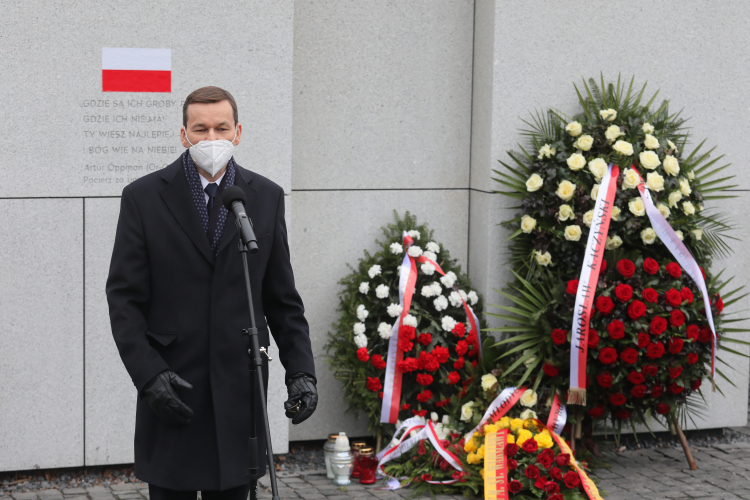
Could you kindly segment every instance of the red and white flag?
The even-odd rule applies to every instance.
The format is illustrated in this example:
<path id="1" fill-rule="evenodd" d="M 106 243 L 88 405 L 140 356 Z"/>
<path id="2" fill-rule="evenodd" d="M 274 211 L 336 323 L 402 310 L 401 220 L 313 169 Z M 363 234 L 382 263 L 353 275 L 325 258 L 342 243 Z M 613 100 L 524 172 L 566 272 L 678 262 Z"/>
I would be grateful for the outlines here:
<path id="1" fill-rule="evenodd" d="M 171 92 L 171 49 L 116 48 L 102 48 L 102 91 L 107 92 Z"/>

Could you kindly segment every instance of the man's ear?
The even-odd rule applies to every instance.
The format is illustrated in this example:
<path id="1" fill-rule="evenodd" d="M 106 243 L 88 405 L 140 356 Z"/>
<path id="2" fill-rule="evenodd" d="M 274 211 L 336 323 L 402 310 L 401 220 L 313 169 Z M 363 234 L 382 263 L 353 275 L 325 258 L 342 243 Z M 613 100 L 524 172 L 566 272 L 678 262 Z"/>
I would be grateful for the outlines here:
<path id="1" fill-rule="evenodd" d="M 187 140 L 186 131 L 185 127 L 183 125 L 180 130 L 180 139 L 183 146 L 183 147 L 187 148 L 191 147 Z"/>
<path id="2" fill-rule="evenodd" d="M 233 145 L 235 146 L 239 145 L 242 133 L 242 127 L 241 123 L 238 123 L 236 127 L 236 131 L 237 129 L 235 140 L 233 141 Z"/>

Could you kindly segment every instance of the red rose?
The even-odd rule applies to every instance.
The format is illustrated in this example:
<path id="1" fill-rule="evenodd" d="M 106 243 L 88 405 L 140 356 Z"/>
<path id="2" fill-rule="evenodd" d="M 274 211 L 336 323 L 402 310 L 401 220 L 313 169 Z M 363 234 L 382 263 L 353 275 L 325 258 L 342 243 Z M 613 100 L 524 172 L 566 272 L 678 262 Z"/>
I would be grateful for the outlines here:
<path id="1" fill-rule="evenodd" d="M 681 293 L 673 288 L 671 288 L 665 292 L 665 299 L 668 305 L 673 307 L 677 307 L 681 305 L 683 300 Z"/>
<path id="2" fill-rule="evenodd" d="M 639 398 L 643 398 L 647 393 L 647 388 L 644 384 L 640 384 L 633 387 L 630 392 L 633 397 Z"/>
<path id="3" fill-rule="evenodd" d="M 632 371 L 628 376 L 628 381 L 633 384 L 642 384 L 645 380 L 645 379 L 644 375 L 638 372 L 634 371 Z"/>
<path id="4" fill-rule="evenodd" d="M 381 354 L 376 354 L 371 357 L 371 363 L 376 369 L 380 370 L 385 368 L 387 364 L 386 363 L 382 358 Z"/>
<path id="5" fill-rule="evenodd" d="M 431 354 L 425 351 L 421 351 L 418 358 L 419 368 L 428 371 L 434 371 L 439 370 L 440 364 L 436 358 Z"/>
<path id="6" fill-rule="evenodd" d="M 510 444 L 506 444 L 506 455 L 511 458 L 515 456 L 517 453 L 519 449 L 518 445 L 517 445 L 513 443 L 508 443 Z"/>
<path id="7" fill-rule="evenodd" d="M 399 338 L 398 343 L 398 349 L 402 351 L 403 352 L 409 352 L 411 351 L 413 347 L 413 343 L 405 338 Z"/>
<path id="8" fill-rule="evenodd" d="M 430 400 L 432 399 L 433 395 L 431 391 L 429 390 L 424 390 L 417 395 L 416 399 L 420 402 L 425 403 Z"/>
<path id="9" fill-rule="evenodd" d="M 538 443 L 533 439 L 528 439 L 523 443 L 522 448 L 523 450 L 528 453 L 533 453 L 537 451 L 538 449 Z"/>
<path id="10" fill-rule="evenodd" d="M 615 417 L 619 418 L 620 419 L 626 419 L 630 418 L 630 413 L 628 410 L 624 409 L 618 409 L 615 413 Z"/>
<path id="11" fill-rule="evenodd" d="M 692 292 L 689 288 L 685 287 L 683 287 L 680 292 L 680 293 L 682 297 L 683 301 L 687 301 L 689 303 L 693 303 L 694 297 L 693 293 Z"/>
<path id="12" fill-rule="evenodd" d="M 605 347 L 599 351 L 599 361 L 604 364 L 610 364 L 614 363 L 617 359 L 617 351 L 612 347 Z"/>
<path id="13" fill-rule="evenodd" d="M 563 477 L 563 481 L 566 486 L 571 489 L 575 488 L 579 486 L 581 482 L 578 473 L 573 471 L 568 471 Z"/>
<path id="14" fill-rule="evenodd" d="M 691 388 L 693 391 L 697 391 L 700 388 L 702 381 L 699 377 L 699 379 L 696 379 L 691 382 Z"/>
<path id="15" fill-rule="evenodd" d="M 419 385 L 424 386 L 430 385 L 433 381 L 433 376 L 428 374 L 421 373 L 416 375 L 416 380 Z"/>
<path id="16" fill-rule="evenodd" d="M 597 382 L 600 386 L 604 388 L 608 388 L 612 386 L 613 381 L 613 377 L 608 373 L 610 372 L 604 372 L 596 377 Z"/>
<path id="17" fill-rule="evenodd" d="M 667 326 L 667 320 L 659 316 L 655 316 L 652 320 L 650 324 L 650 333 L 654 335 L 660 335 L 666 330 Z"/>
<path id="18" fill-rule="evenodd" d="M 454 369 L 458 370 L 463 368 L 465 363 L 465 361 L 463 357 L 459 357 L 457 361 L 455 361 L 453 365 Z"/>
<path id="19" fill-rule="evenodd" d="M 425 346 L 429 345 L 432 341 L 432 335 L 429 333 L 423 333 L 417 336 L 417 342 Z"/>
<path id="20" fill-rule="evenodd" d="M 651 340 L 651 338 L 648 334 L 643 332 L 639 332 L 638 335 L 638 346 L 639 348 L 643 348 L 647 347 Z"/>
<path id="21" fill-rule="evenodd" d="M 567 340 L 567 331 L 560 329 L 552 329 L 551 335 L 553 342 L 557 345 L 564 344 Z"/>
<path id="22" fill-rule="evenodd" d="M 618 299 L 622 302 L 627 302 L 632 298 L 633 294 L 633 290 L 631 286 L 626 284 L 620 284 L 615 287 L 615 294 Z"/>
<path id="23" fill-rule="evenodd" d="M 602 406 L 598 406 L 591 409 L 586 412 L 593 418 L 597 418 L 601 417 L 604 413 L 606 409 Z"/>
<path id="24" fill-rule="evenodd" d="M 696 363 L 698 360 L 698 355 L 695 353 L 688 353 L 687 356 L 687 363 L 691 365 Z"/>
<path id="25" fill-rule="evenodd" d="M 452 333 L 458 337 L 462 337 L 465 335 L 466 331 L 465 324 L 463 323 L 457 323 L 454 327 L 452 331 Z"/>
<path id="26" fill-rule="evenodd" d="M 524 472 L 525 476 L 530 479 L 535 480 L 539 478 L 540 476 L 540 472 L 538 468 L 534 465 L 529 465 L 525 468 Z M 529 441 L 535 441 L 533 439 Z"/>
<path id="27" fill-rule="evenodd" d="M 523 490 L 523 486 L 521 482 L 517 480 L 511 480 L 509 483 L 508 488 L 511 493 L 518 493 L 522 491 Z"/>
<path id="28" fill-rule="evenodd" d="M 517 469 L 518 465 L 517 461 L 514 459 L 508 459 L 507 462 L 508 469 L 513 470 Z"/>
<path id="29" fill-rule="evenodd" d="M 556 496 L 560 491 L 560 487 L 556 482 L 552 481 L 547 481 L 543 489 L 546 494 L 547 494 L 551 496 L 547 498 L 552 498 Z"/>
<path id="30" fill-rule="evenodd" d="M 597 331 L 593 329 L 589 329 L 587 342 L 588 344 L 588 348 L 593 349 L 597 348 L 597 347 L 599 343 L 599 336 Z"/>
<path id="31" fill-rule="evenodd" d="M 668 369 L 670 378 L 672 379 L 676 379 L 677 378 L 682 374 L 683 370 L 682 366 L 678 366 L 674 367 L 669 367 Z"/>
<path id="32" fill-rule="evenodd" d="M 543 455 L 541 454 L 537 456 L 536 464 L 537 463 L 539 463 L 543 468 L 548 469 L 552 464 L 554 460 L 554 454 L 551 458 L 549 455 Z M 527 441 L 525 442 L 531 441 L 531 439 Z"/>
<path id="33" fill-rule="evenodd" d="M 643 265 L 644 271 L 649 274 L 654 275 L 659 271 L 660 267 L 658 263 L 654 259 L 650 258 L 645 258 Z"/>
<path id="34" fill-rule="evenodd" d="M 599 296 L 596 300 L 595 304 L 596 310 L 600 312 L 601 314 L 606 316 L 610 314 L 614 308 L 614 304 L 610 297 L 603 296 Z"/>
<path id="35" fill-rule="evenodd" d="M 611 396 L 610 396 L 609 400 L 613 405 L 618 406 L 624 404 L 627 400 L 625 396 L 619 393 L 616 393 Z"/>
<path id="36" fill-rule="evenodd" d="M 366 362 L 369 360 L 369 356 L 367 347 L 363 347 L 358 349 L 357 348 L 356 354 L 358 359 L 362 362 Z"/>
<path id="37" fill-rule="evenodd" d="M 671 325 L 677 328 L 681 326 L 685 323 L 686 318 L 683 312 L 677 309 L 671 311 L 670 317 L 670 321 Z"/>
<path id="38" fill-rule="evenodd" d="M 556 366 L 550 365 L 545 362 L 543 366 L 543 370 L 546 375 L 550 377 L 555 377 L 559 375 L 559 370 Z"/>
<path id="39" fill-rule="evenodd" d="M 715 300 L 714 306 L 717 312 L 717 314 L 721 314 L 723 312 L 724 306 L 723 300 L 718 294 L 714 295 L 717 297 L 716 302 Z"/>
<path id="40" fill-rule="evenodd" d="M 642 368 L 642 373 L 646 376 L 656 376 L 658 372 L 658 367 L 655 365 L 644 365 Z"/>
<path id="41" fill-rule="evenodd" d="M 602 260 L 601 264 L 600 275 L 601 276 L 603 276 L 607 268 L 607 264 L 606 260 Z"/>
<path id="42" fill-rule="evenodd" d="M 647 348 L 646 354 L 649 358 L 653 359 L 657 359 L 662 357 L 664 353 L 664 347 L 662 343 L 658 342 L 652 342 Z"/>
<path id="43" fill-rule="evenodd" d="M 607 326 L 607 330 L 609 334 L 610 338 L 617 340 L 624 338 L 624 323 L 620 320 L 614 320 Z"/>
<path id="44" fill-rule="evenodd" d="M 554 451 L 550 449 L 543 449 L 540 453 L 539 455 L 542 456 L 547 456 L 553 461 L 554 461 L 555 455 Z"/>
<path id="45" fill-rule="evenodd" d="M 576 295 L 577 293 L 578 288 L 579 284 L 579 280 L 575 279 L 574 280 L 570 280 L 567 285 L 566 290 L 567 293 L 572 295 Z"/>
<path id="46" fill-rule="evenodd" d="M 674 394 L 676 395 L 681 393 L 684 389 L 684 388 L 676 383 L 672 382 L 669 386 L 669 391 Z"/>
<path id="47" fill-rule="evenodd" d="M 669 275 L 676 279 L 681 277 L 681 269 L 678 263 L 673 262 L 666 265 L 666 270 Z"/>
<path id="48" fill-rule="evenodd" d="M 453 385 L 460 381 L 460 375 L 455 371 L 449 373 L 448 378 L 448 384 Z"/>
<path id="49" fill-rule="evenodd" d="M 664 390 L 663 386 L 659 385 L 657 385 L 652 388 L 650 392 L 650 396 L 653 398 L 657 398 L 661 396 L 664 392 Z"/>
<path id="50" fill-rule="evenodd" d="M 647 288 L 642 291 L 642 297 L 646 302 L 653 303 L 657 303 L 659 298 L 659 295 L 657 291 L 652 288 Z"/>
<path id="51" fill-rule="evenodd" d="M 665 415 L 668 414 L 671 408 L 669 404 L 663 403 L 658 403 L 656 409 L 657 413 L 661 415 Z"/>
<path id="52" fill-rule="evenodd" d="M 426 416 L 427 412 L 427 410 L 425 409 L 423 410 L 412 410 L 412 414 L 415 416 L 419 416 L 422 417 Z"/>
<path id="53" fill-rule="evenodd" d="M 430 352 L 440 364 L 444 363 L 449 360 L 450 354 L 448 348 L 441 346 L 437 346 Z"/>
<path id="54" fill-rule="evenodd" d="M 561 481 L 563 476 L 562 477 L 562 473 L 560 469 L 556 467 L 554 467 L 550 469 L 549 473 L 551 478 L 556 481 Z"/>
<path id="55" fill-rule="evenodd" d="M 700 328 L 696 325 L 688 325 L 686 330 L 686 334 L 688 338 L 692 341 L 696 341 L 698 339 Z"/>
<path id="56" fill-rule="evenodd" d="M 670 353 L 675 354 L 679 354 L 683 348 L 684 342 L 681 338 L 671 337 L 668 342 L 668 349 Z"/>
<path id="57" fill-rule="evenodd" d="M 559 467 L 563 467 L 569 465 L 570 461 L 570 455 L 566 453 L 562 453 L 558 454 L 555 460 L 557 466 Z"/>
<path id="58" fill-rule="evenodd" d="M 462 340 L 457 343 L 455 348 L 458 355 L 462 356 L 467 353 L 468 349 L 468 343 L 464 340 Z"/>
<path id="59" fill-rule="evenodd" d="M 700 330 L 698 337 L 698 341 L 702 343 L 708 343 L 712 341 L 712 333 L 711 329 L 707 326 L 703 326 Z"/>
<path id="60" fill-rule="evenodd" d="M 636 269 L 634 263 L 627 259 L 621 259 L 616 266 L 617 271 L 619 271 L 621 275 L 627 279 L 631 278 L 634 274 Z"/>
<path id="61" fill-rule="evenodd" d="M 623 350 L 620 355 L 620 359 L 624 362 L 628 364 L 635 364 L 638 360 L 639 354 L 635 349 L 628 347 Z"/>
<path id="62" fill-rule="evenodd" d="M 635 299 L 628 307 L 628 314 L 632 320 L 636 320 L 646 315 L 646 306 L 642 301 Z"/>
<path id="63" fill-rule="evenodd" d="M 368 390 L 375 392 L 380 391 L 381 387 L 382 389 L 382 384 L 378 378 L 368 377 L 367 376 L 367 381 L 366 386 Z"/>
<path id="64" fill-rule="evenodd" d="M 415 328 L 410 326 L 402 325 L 399 334 L 399 338 L 411 341 L 415 339 L 416 332 Z"/>

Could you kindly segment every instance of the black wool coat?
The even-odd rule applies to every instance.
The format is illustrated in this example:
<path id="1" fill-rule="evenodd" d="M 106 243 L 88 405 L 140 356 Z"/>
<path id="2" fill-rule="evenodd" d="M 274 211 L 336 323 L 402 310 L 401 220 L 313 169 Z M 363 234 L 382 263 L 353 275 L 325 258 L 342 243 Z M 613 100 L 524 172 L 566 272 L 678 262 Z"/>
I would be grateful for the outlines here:
<path id="1" fill-rule="evenodd" d="M 229 212 L 216 256 L 211 248 L 189 189 L 181 158 L 164 169 L 140 178 L 123 189 L 120 212 L 106 290 L 113 336 L 123 362 L 139 394 L 136 411 L 135 448 L 135 475 L 148 483 L 176 490 L 224 490 L 249 482 L 247 463 L 250 405 L 248 338 L 241 330 L 251 326 L 234 215 Z M 300 372 L 315 375 L 308 324 L 304 316 L 303 303 L 295 287 L 284 215 L 284 193 L 280 185 L 238 166 L 234 183 L 247 194 L 246 210 L 254 226 L 260 252 L 248 255 L 255 313 L 260 346 L 269 346 L 269 327 L 278 346 L 280 359 L 288 376 Z M 149 380 L 168 368 L 193 385 L 193 390 L 177 389 L 178 397 L 195 412 L 190 425 L 179 429 L 165 425 L 151 409 L 140 391 Z M 259 477 L 265 474 L 265 442 L 261 416 L 258 412 Z M 268 380 L 268 363 L 263 355 L 264 386 Z"/>

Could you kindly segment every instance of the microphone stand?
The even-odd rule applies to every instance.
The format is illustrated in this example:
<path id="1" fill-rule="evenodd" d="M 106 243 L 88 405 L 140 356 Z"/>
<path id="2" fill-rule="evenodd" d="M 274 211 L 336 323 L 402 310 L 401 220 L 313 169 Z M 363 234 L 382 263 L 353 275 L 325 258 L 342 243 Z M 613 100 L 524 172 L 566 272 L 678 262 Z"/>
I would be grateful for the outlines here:
<path id="1" fill-rule="evenodd" d="M 260 353 L 264 352 L 268 358 L 267 352 L 259 347 L 258 336 L 256 325 L 247 257 L 248 250 L 239 237 L 239 251 L 242 257 L 251 324 L 251 328 L 243 330 L 243 334 L 249 337 L 248 353 L 250 360 L 249 376 L 250 380 L 250 407 L 249 452 L 249 473 L 253 475 L 257 474 L 259 466 L 258 461 L 258 445 L 257 441 L 255 404 L 256 386 L 258 392 L 263 420 L 267 451 L 266 456 L 270 477 L 273 500 L 279 500 L 273 457 L 270 428 L 268 418 L 265 391 L 262 374 L 262 361 Z"/>

